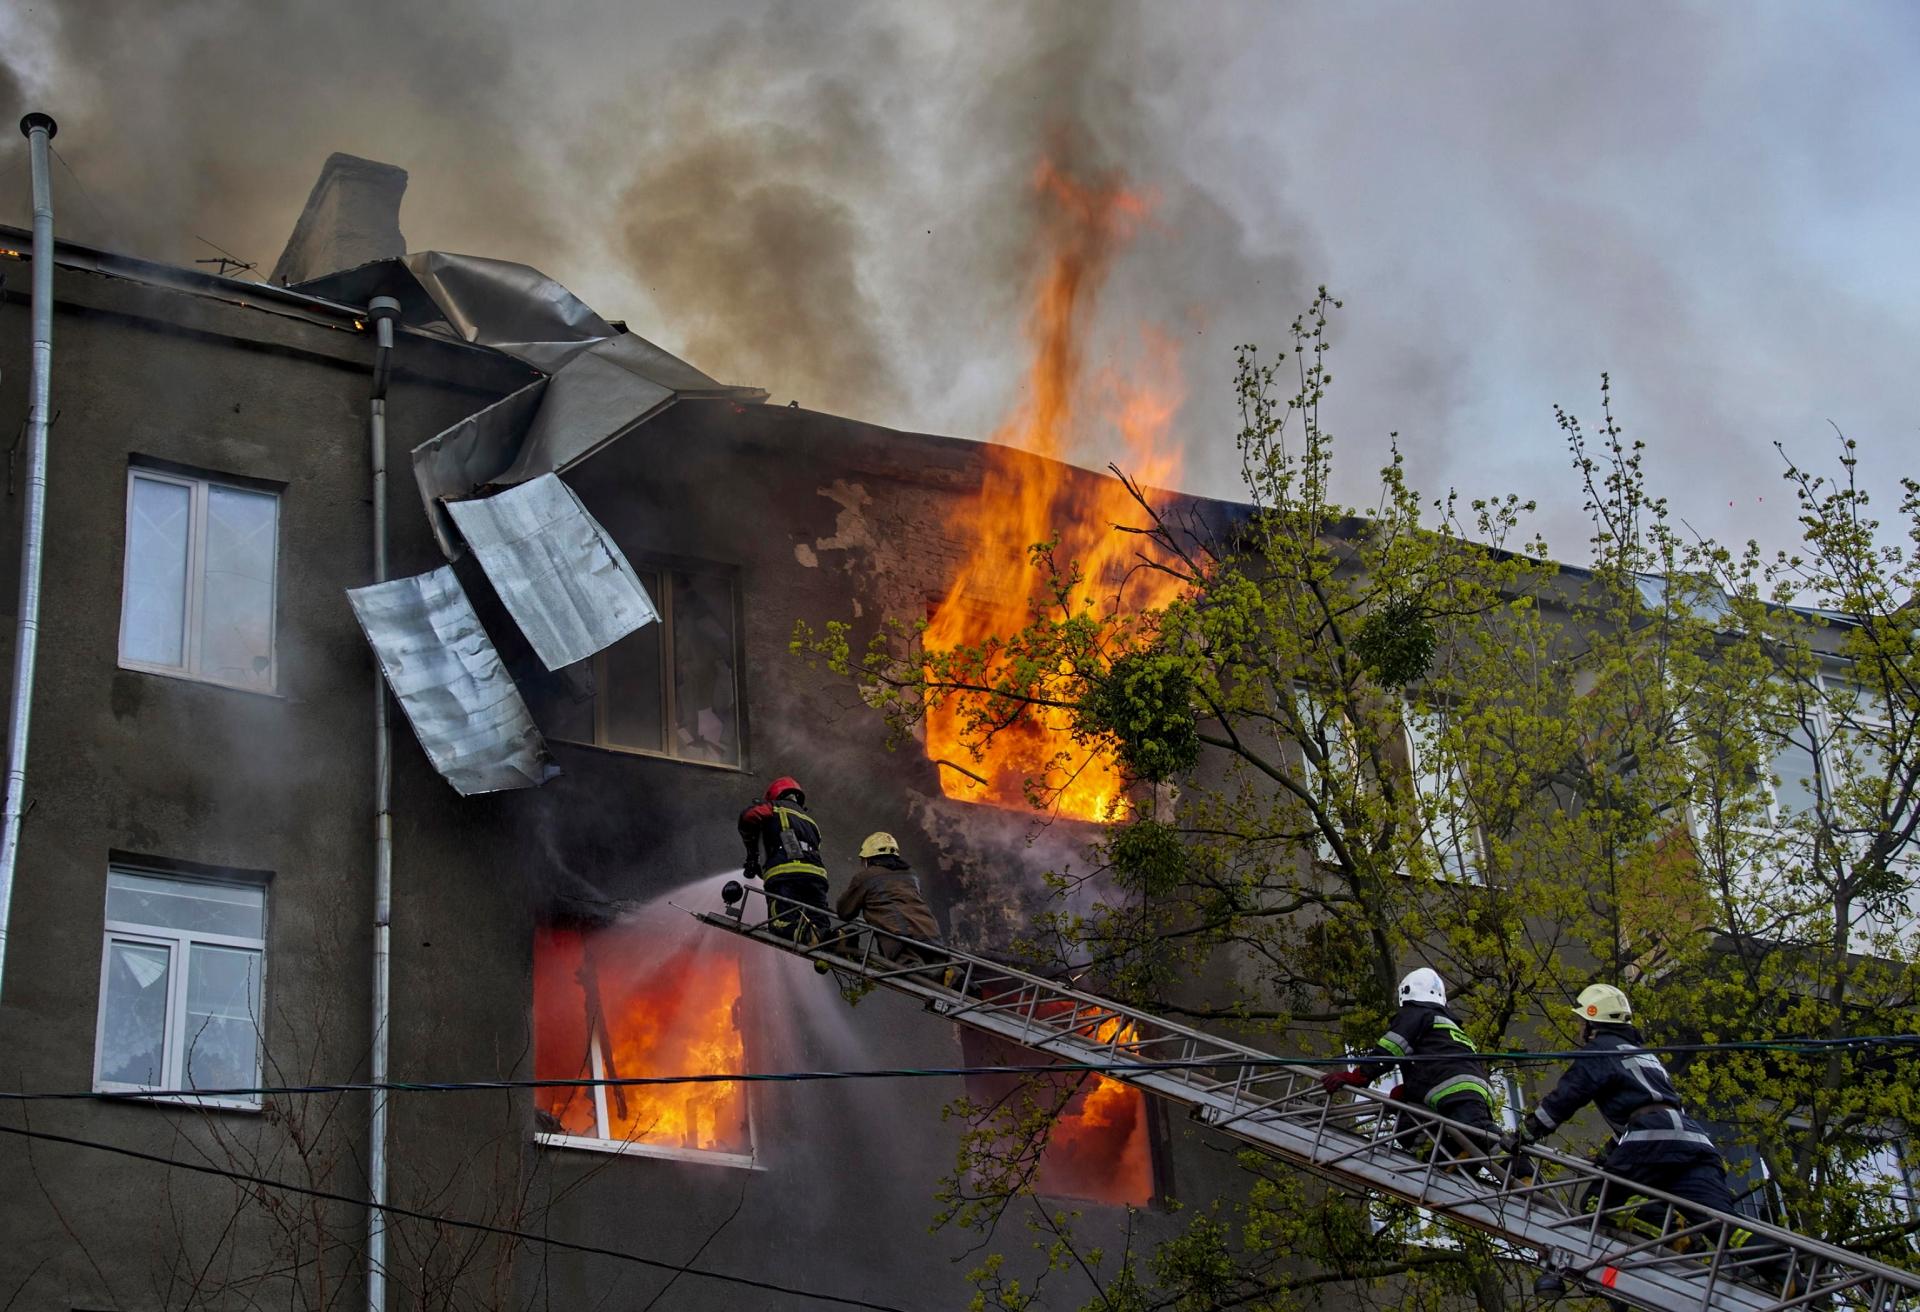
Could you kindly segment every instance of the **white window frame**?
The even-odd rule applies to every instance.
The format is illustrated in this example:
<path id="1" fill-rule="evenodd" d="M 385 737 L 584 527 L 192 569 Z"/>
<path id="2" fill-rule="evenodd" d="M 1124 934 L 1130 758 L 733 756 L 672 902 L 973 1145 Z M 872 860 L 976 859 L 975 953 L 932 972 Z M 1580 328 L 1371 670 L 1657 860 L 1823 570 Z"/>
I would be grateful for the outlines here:
<path id="1" fill-rule="evenodd" d="M 278 688 L 278 579 L 281 499 L 279 491 L 216 477 L 172 473 L 143 465 L 129 465 L 123 521 L 122 628 L 119 641 L 118 663 L 121 668 L 189 680 L 254 693 L 275 695 Z M 275 505 L 273 556 L 269 572 L 274 584 L 268 618 L 268 668 L 265 686 L 217 678 L 199 669 L 205 586 L 205 552 L 209 489 L 215 486 L 272 498 Z M 134 489 L 140 479 L 189 489 L 190 505 L 183 619 L 182 660 L 179 665 L 142 661 L 125 654 L 124 614 L 132 560 Z"/>
<path id="2" fill-rule="evenodd" d="M 738 572 L 723 566 L 643 560 L 636 561 L 636 570 L 654 575 L 658 586 L 649 590 L 659 619 L 661 651 L 661 705 L 663 749 L 656 750 L 611 741 L 608 729 L 610 680 L 607 673 L 609 657 L 605 649 L 589 658 L 593 688 L 593 740 L 589 742 L 552 735 L 555 740 L 624 754 L 649 757 L 737 773 L 746 771 L 742 643 Z M 729 763 L 682 755 L 672 750 L 674 730 L 678 722 L 675 671 L 675 603 L 672 575 L 677 572 L 719 579 L 727 584 L 731 606 L 735 706 L 734 729 L 736 762 Z"/>
<path id="3" fill-rule="evenodd" d="M 1401 707 L 1401 730 L 1407 755 L 1409 775 L 1421 813 L 1422 837 L 1434 862 L 1438 879 L 1467 886 L 1485 886 L 1487 861 L 1484 837 L 1478 824 L 1469 817 L 1454 828 L 1460 842 L 1443 844 L 1441 836 L 1427 820 L 1427 797 L 1423 785 L 1430 779 L 1444 787 L 1441 770 L 1429 770 L 1422 765 L 1422 745 L 1442 728 L 1439 712 L 1429 713 L 1430 726 L 1421 725 L 1422 713 L 1403 697 Z M 1435 823 L 1442 823 L 1449 819 L 1443 798 L 1436 806 Z M 1458 862 L 1451 860 L 1447 853 L 1449 846 L 1457 853 Z"/>
<path id="4" fill-rule="evenodd" d="M 593 1101 L 596 1135 L 537 1130 L 533 1141 L 542 1146 L 590 1151 L 614 1155 L 638 1156 L 757 1171 L 765 1169 L 758 1156 L 757 1131 L 751 1084 L 741 1084 L 747 1131 L 748 1151 L 743 1153 L 660 1144 L 613 1137 L 606 1133 L 611 1123 L 608 1085 L 596 1082 L 589 1089 Z M 610 1078 L 603 1054 L 601 1025 L 589 1023 L 589 1078 L 597 1082 Z M 742 1003 L 749 994 L 746 960 L 739 961 Z M 741 1033 L 743 1054 L 747 1039 L 743 1028 Z"/>
<path id="5" fill-rule="evenodd" d="M 1868 952 L 1872 946 L 1867 935 L 1877 930 L 1889 931 L 1910 948 L 1920 936 L 1920 887 L 1909 887 L 1905 914 L 1891 919 L 1866 912 L 1861 913 L 1850 928 L 1850 947 L 1857 952 Z M 1844 669 L 1829 668 L 1820 675 L 1822 693 L 1851 688 L 1855 690 L 1856 703 L 1852 718 L 1856 727 L 1885 732 L 1891 732 L 1891 719 L 1884 711 L 1878 716 L 1865 713 L 1870 691 Z M 1840 759 L 1829 760 L 1822 753 L 1821 768 L 1833 785 L 1849 781 L 1847 768 Z M 1821 747 L 1838 746 L 1841 738 L 1849 729 L 1849 725 L 1832 723 L 1823 700 L 1820 712 L 1831 733 L 1821 740 Z M 1920 857 L 1910 851 L 1892 858 L 1893 865 L 1907 868 L 1910 883 L 1920 871 Z"/>
<path id="6" fill-rule="evenodd" d="M 1835 789 L 1848 781 L 1848 772 L 1831 751 L 1847 727 L 1835 723 L 1826 701 L 1839 685 L 1859 686 L 1842 663 L 1828 661 L 1814 674 L 1814 699 L 1800 723 L 1809 737 L 1823 794 L 1830 797 Z M 1782 805 L 1772 770 L 1774 755 L 1769 746 L 1778 740 L 1764 725 L 1756 727 L 1756 738 L 1764 753 L 1753 788 L 1766 805 L 1764 823 L 1734 825 L 1735 830 L 1763 840 L 1773 837 L 1783 821 Z M 1850 950 L 1867 954 L 1873 948 L 1866 935 L 1876 930 L 1891 930 L 1908 946 L 1920 940 L 1920 887 L 1910 891 L 1904 924 L 1860 912 L 1850 928 Z M 1747 879 L 1752 883 L 1748 892 L 1759 902 L 1765 902 L 1768 882 L 1778 878 L 1780 872 L 1770 865 L 1763 868 L 1756 861 Z M 1854 719 L 1861 727 L 1890 729 L 1888 720 L 1855 711 Z M 1685 820 L 1696 842 L 1700 840 L 1702 822 L 1696 807 L 1686 807 Z M 1895 863 L 1920 868 L 1920 856 L 1911 854 L 1894 857 Z"/>
<path id="7" fill-rule="evenodd" d="M 1345 756 L 1342 767 L 1351 774 L 1359 770 L 1359 755 L 1351 724 L 1343 712 L 1328 707 L 1316 693 L 1304 684 L 1296 683 L 1294 689 L 1296 711 L 1306 731 L 1311 734 L 1324 723 L 1328 729 L 1328 750 L 1330 754 Z M 1322 771 L 1308 756 L 1305 743 L 1295 742 L 1294 747 L 1300 752 L 1302 781 L 1324 803 L 1326 799 L 1321 794 Z M 1331 864 L 1335 858 L 1333 846 L 1327 834 L 1319 829 L 1316 822 L 1314 840 L 1316 857 L 1322 863 Z"/>
<path id="8" fill-rule="evenodd" d="M 749 1150 L 745 1153 L 693 1148 L 611 1137 L 606 1132 L 609 1125 L 608 1088 L 604 1083 L 591 1086 L 597 1135 L 581 1135 L 562 1132 L 536 1131 L 535 1142 L 544 1146 L 577 1149 L 611 1154 L 649 1157 L 757 1171 L 766 1169 L 758 1158 L 756 1132 L 750 1090 L 743 1087 L 742 1095 L 746 1100 L 746 1119 Z M 590 1035 L 589 1047 L 591 1078 L 599 1082 L 608 1078 L 597 1027 Z"/>
<path id="9" fill-rule="evenodd" d="M 257 938 L 184 930 L 108 918 L 104 920 L 93 1067 L 95 1092 L 136 1093 L 182 1089 L 185 1070 L 188 984 L 192 946 L 199 945 L 254 951 L 259 963 L 259 990 L 264 1014 L 266 991 L 265 888 L 262 884 L 241 880 L 225 880 L 186 875 L 173 871 L 114 865 L 111 872 L 181 883 L 198 883 L 255 889 L 262 893 L 262 935 Z M 162 947 L 168 951 L 168 981 L 167 1016 L 162 1043 L 162 1084 L 146 1085 L 100 1079 L 106 1033 L 108 980 L 112 961 L 112 945 L 117 942 Z M 261 1110 L 262 1097 L 186 1095 L 154 1099 L 160 1103 L 254 1111 Z M 259 1085 L 264 1055 L 264 1017 L 255 1017 L 255 1063 L 252 1083 Z"/>

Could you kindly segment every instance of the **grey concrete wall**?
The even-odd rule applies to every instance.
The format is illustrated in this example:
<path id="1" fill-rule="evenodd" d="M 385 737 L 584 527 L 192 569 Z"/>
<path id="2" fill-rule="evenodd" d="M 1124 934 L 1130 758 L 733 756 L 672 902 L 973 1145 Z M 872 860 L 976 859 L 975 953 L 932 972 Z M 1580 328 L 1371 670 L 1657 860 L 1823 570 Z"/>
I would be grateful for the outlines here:
<path id="1" fill-rule="evenodd" d="M 266 1027 L 271 1081 L 344 1081 L 366 1073 L 370 898 L 370 658 L 341 592 L 369 571 L 364 414 L 370 344 L 364 336 L 88 274 L 61 275 L 46 611 L 25 845 L 0 1023 L 0 1077 L 12 1088 L 83 1090 L 91 1085 L 106 865 L 111 851 L 270 872 Z M 1038 902 L 1038 872 L 1073 856 L 1086 832 L 941 798 L 932 768 L 911 745 L 894 752 L 849 687 L 788 654 L 793 621 L 923 613 L 964 549 L 944 528 L 950 509 L 978 486 L 977 448 L 800 411 L 687 404 L 568 475 L 625 549 L 732 565 L 743 595 L 747 755 L 740 771 L 555 743 L 565 775 L 541 790 L 463 800 L 440 779 L 396 716 L 393 1075 L 405 1080 L 531 1075 L 531 931 L 557 889 L 584 880 L 611 898 L 653 899 L 740 863 L 733 817 L 778 772 L 804 778 L 839 883 L 868 829 L 890 828 L 927 881 L 937 907 L 969 942 L 1004 942 Z M 400 1094 L 393 1105 L 393 1197 L 398 1204 L 607 1247 L 922 1309 L 964 1302 L 967 1238 L 926 1232 L 958 1132 L 939 1117 L 960 1081 L 764 1086 L 751 1091 L 757 1171 L 534 1146 L 531 1099 L 518 1094 Z M 1 1139 L 0 1291 L 21 1290 L 19 1306 L 145 1307 L 354 1304 L 363 1215 L 349 1206 L 276 1213 L 219 1182 L 88 1151 Z M 282 483 L 278 695 L 264 697 L 116 667 L 128 454 Z M 146 1104 L 34 1104 L 32 1126 L 355 1194 L 363 1189 L 364 1096 L 271 1098 L 265 1113 L 179 1111 Z M 957 1064 L 954 1031 L 893 997 L 871 996 L 853 1009 L 805 965 L 767 953 L 745 959 L 749 1064 L 761 1069 Z M 641 1305 L 666 1278 L 631 1264 L 399 1221 L 392 1254 L 396 1307 Z M 404 337 L 390 407 L 394 573 L 441 564 L 406 473 L 408 448 L 525 379 L 524 371 Z M 10 426 L 25 414 L 25 305 L 10 294 L 0 308 L 0 414 Z M 1169 1188 L 1188 1202 L 1208 1202 L 1227 1177 L 1176 1119 Z M 781 1306 L 735 1288 L 687 1276 L 656 1303 L 665 1309 Z M 509 662 L 530 657 L 470 560 L 460 573 Z M 281 1282 L 244 1291 L 234 1281 L 296 1258 L 300 1296 Z M 1112 1245 L 1125 1217 L 1092 1207 L 1086 1223 Z M 1058 1277 L 1057 1306 L 1076 1306 L 1085 1291 Z M 1010 1219 L 1003 1248 L 1024 1253 L 1025 1232 Z"/>
<path id="2" fill-rule="evenodd" d="M 91 1087 L 107 860 L 115 852 L 264 872 L 269 877 L 265 1034 L 269 1081 L 340 1080 L 363 1074 L 368 1034 L 371 664 L 341 590 L 366 579 L 370 564 L 365 415 L 371 347 L 367 337 L 93 275 L 59 274 L 43 621 L 28 797 L 0 1024 L 0 1076 L 10 1088 L 84 1090 Z M 298 1239 L 312 1262 L 298 1277 L 307 1290 L 347 1290 L 358 1278 L 350 1248 L 312 1255 L 315 1222 L 276 1216 L 238 1196 L 233 1185 L 84 1150 L 1 1140 L 0 1285 L 23 1306 L 166 1307 L 271 1264 Z M 127 469 L 130 454 L 281 484 L 278 610 L 279 691 L 269 696 L 117 668 Z M 275 1099 L 265 1113 L 190 1111 L 145 1104 L 52 1103 L 7 1112 L 8 1122 L 71 1135 L 355 1193 L 361 1186 L 365 1098 Z M 491 363 L 430 382 L 412 374 L 397 381 L 394 404 L 423 428 L 453 420 L 519 380 Z M 0 313 L 0 414 L 11 431 L 25 416 L 27 307 L 10 294 Z M 353 1238 L 364 1224 L 357 1208 L 321 1209 L 318 1227 Z M 6 552 L 17 553 L 18 477 Z M 292 1292 L 269 1285 L 268 1302 L 291 1302 Z M 206 1305 L 242 1306 L 235 1292 Z"/>
<path id="3" fill-rule="evenodd" d="M 685 556 L 735 567 L 744 599 L 744 688 L 749 722 L 745 768 L 736 772 L 556 743 L 566 776 L 531 797 L 534 833 L 516 836 L 540 895 L 542 858 L 589 877 L 610 897 L 650 898 L 741 863 L 733 816 L 775 775 L 797 774 L 823 827 L 837 891 L 854 866 L 859 839 L 876 827 L 895 833 L 945 921 L 977 946 L 1003 946 L 1041 900 L 1041 873 L 1077 856 L 1088 829 L 942 798 L 933 767 L 913 743 L 888 752 L 883 725 L 845 683 L 789 653 L 794 621 L 853 620 L 868 632 L 884 613 L 912 618 L 941 596 L 964 547 L 948 518 L 980 485 L 979 447 L 968 442 L 903 434 L 799 410 L 687 404 L 568 474 L 569 481 L 630 556 Z M 762 1170 L 749 1174 L 643 1159 L 608 1161 L 550 1150 L 552 1178 L 572 1193 L 547 1221 L 573 1238 L 686 1259 L 712 1235 L 701 1261 L 719 1269 L 758 1271 L 777 1252 L 781 1277 L 802 1285 L 918 1308 L 963 1305 L 972 1235 L 928 1235 L 940 1181 L 954 1167 L 958 1125 L 942 1121 L 940 1107 L 965 1092 L 958 1078 L 870 1085 L 806 1084 L 757 1087 L 750 1092 Z M 748 960 L 749 1063 L 760 1069 L 960 1064 L 954 1030 L 891 996 L 870 996 L 849 1012 L 830 984 L 794 960 Z M 665 1281 L 613 1261 L 558 1254 L 522 1268 L 523 1291 L 567 1306 L 613 1291 L 614 1302 L 648 1299 Z M 1229 1184 L 1216 1154 L 1200 1151 L 1188 1122 L 1155 1109 L 1173 1147 L 1163 1186 L 1189 1202 L 1208 1202 Z M 656 1306 L 665 1310 L 771 1305 L 720 1285 L 682 1278 Z M 1114 1250 L 1126 1220 L 1122 1209 L 1080 1205 L 1088 1233 Z M 1077 1277 L 1055 1275 L 1047 1306 L 1077 1306 L 1092 1294 Z M 1001 1241 L 1015 1266 L 1031 1265 L 1024 1223 L 1010 1216 Z M 1142 1241 L 1169 1228 L 1170 1217 L 1150 1212 L 1138 1220 Z"/>

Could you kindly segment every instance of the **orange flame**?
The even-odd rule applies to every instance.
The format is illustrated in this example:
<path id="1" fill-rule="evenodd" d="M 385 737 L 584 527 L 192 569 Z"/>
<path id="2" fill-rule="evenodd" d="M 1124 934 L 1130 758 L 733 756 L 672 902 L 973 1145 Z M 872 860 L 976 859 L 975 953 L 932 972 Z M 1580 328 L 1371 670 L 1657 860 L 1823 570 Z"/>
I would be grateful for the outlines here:
<path id="1" fill-rule="evenodd" d="M 744 1045 L 737 1018 L 741 987 L 739 962 L 734 953 L 688 945 L 662 956 L 659 942 L 638 926 L 621 925 L 586 933 L 565 927 L 536 930 L 534 964 L 535 1050 L 536 1078 L 580 1078 L 744 1072 Z M 660 1146 L 750 1154 L 745 1085 L 717 1083 L 668 1086 L 612 1087 L 603 1090 L 545 1087 L 536 1091 L 536 1106 L 563 1133 Z"/>
<path id="2" fill-rule="evenodd" d="M 1078 1198 L 1107 1203 L 1146 1206 L 1153 1198 L 1153 1174 L 1145 1095 L 1139 1088 L 1096 1073 L 1077 1092 L 1054 1122 L 1040 1165 L 1036 1186 L 1041 1195 Z M 1096 1040 L 1126 1045 L 1139 1037 L 1133 1025 L 1112 1017 L 1091 1031 Z"/>
<path id="3" fill-rule="evenodd" d="M 1024 400 L 992 436 L 980 496 L 955 516 L 953 526 L 974 544 L 923 635 L 928 651 L 945 651 L 1015 634 L 1031 622 L 1034 577 L 1027 564 L 1030 546 L 1059 534 L 1056 558 L 1063 568 L 1077 561 L 1083 579 L 1067 602 L 1072 612 L 1105 616 L 1163 606 L 1178 590 L 1170 576 L 1151 572 L 1129 573 L 1142 539 L 1113 530 L 1116 523 L 1138 523 L 1140 510 L 1117 479 L 1089 477 L 1059 462 L 1085 450 L 1098 418 L 1116 428 L 1126 447 L 1129 475 L 1146 487 L 1170 487 L 1179 473 L 1178 451 L 1168 439 L 1169 425 L 1183 398 L 1176 345 L 1163 334 L 1148 333 L 1146 359 L 1126 372 L 1106 368 L 1092 381 L 1105 406 L 1086 405 L 1085 337 L 1113 258 L 1151 208 L 1150 198 L 1128 191 L 1116 176 L 1084 182 L 1045 162 L 1034 180 L 1044 208 L 1045 259 L 1026 329 L 1032 349 Z M 968 741 L 961 707 L 951 695 L 927 710 L 926 753 L 937 764 L 945 796 L 1004 806 L 1021 806 L 1032 779 L 1065 816 L 1103 821 L 1124 815 L 1123 776 L 1105 746 L 1072 742 L 1070 712 L 1032 708 L 982 741 Z"/>

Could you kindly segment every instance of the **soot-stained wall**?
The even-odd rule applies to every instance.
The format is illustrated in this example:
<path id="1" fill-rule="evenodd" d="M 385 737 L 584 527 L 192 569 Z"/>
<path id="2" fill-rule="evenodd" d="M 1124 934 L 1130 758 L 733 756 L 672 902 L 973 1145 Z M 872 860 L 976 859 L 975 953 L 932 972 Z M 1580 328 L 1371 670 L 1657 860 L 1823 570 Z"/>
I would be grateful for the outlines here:
<path id="1" fill-rule="evenodd" d="M 852 871 L 860 838 L 875 828 L 894 833 L 957 942 L 990 949 L 1008 944 L 1043 900 L 1041 874 L 1082 858 L 1088 827 L 945 799 L 918 743 L 887 749 L 884 726 L 849 684 L 790 651 L 795 621 L 853 620 L 859 643 L 886 614 L 913 621 L 941 598 L 970 546 L 954 518 L 980 491 L 983 448 L 971 442 L 895 432 L 794 408 L 685 404 L 569 472 L 567 480 L 631 558 L 689 559 L 735 569 L 741 598 L 746 751 L 738 772 L 556 742 L 565 775 L 527 801 L 532 832 L 517 835 L 532 892 L 577 890 L 582 877 L 605 897 L 713 903 L 716 876 L 741 864 L 734 816 L 777 774 L 799 776 L 823 829 L 836 892 Z M 611 1161 L 553 1149 L 552 1177 L 571 1192 L 548 1222 L 592 1243 L 632 1248 L 646 1236 L 673 1236 L 657 1255 L 689 1256 L 714 1235 L 701 1260 L 717 1269 L 758 1270 L 770 1254 L 788 1282 L 913 1308 L 961 1305 L 974 1235 L 928 1233 L 941 1180 L 954 1168 L 957 1126 L 940 1109 L 965 1091 L 957 1078 L 884 1083 L 763 1085 L 750 1090 L 761 1170 L 749 1173 L 645 1159 Z M 871 995 L 851 1009 L 803 963 L 762 952 L 747 961 L 748 1064 L 758 1069 L 961 1064 L 954 1030 L 892 995 Z M 529 1291 L 563 1299 L 649 1297 L 666 1279 L 607 1260 L 556 1254 L 521 1270 Z M 1189 1122 L 1152 1110 L 1167 1138 L 1161 1187 L 1190 1200 L 1211 1199 L 1226 1185 L 1215 1154 L 1199 1151 Z M 740 1307 L 740 1290 L 682 1277 L 660 1308 Z M 1082 1204 L 1089 1233 L 1113 1250 L 1126 1219 L 1123 1210 Z M 1074 1278 L 1057 1276 L 1047 1306 L 1077 1306 L 1092 1294 Z M 1152 1212 L 1138 1222 L 1142 1240 L 1174 1223 Z M 1026 1241 L 1004 1242 L 1018 1265 Z"/>
<path id="2" fill-rule="evenodd" d="M 363 1079 L 369 1040 L 372 661 L 342 593 L 370 578 L 366 408 L 372 347 L 366 334 L 122 279 L 60 274 L 44 626 L 24 844 L 0 1015 L 0 1070 L 10 1087 L 83 1091 L 92 1085 L 106 869 L 114 854 L 261 873 L 269 883 L 264 1033 L 270 1084 Z M 917 744 L 886 750 L 883 726 L 847 683 L 789 653 L 793 622 L 925 615 L 968 548 L 949 520 L 979 488 L 982 448 L 791 409 L 688 403 L 610 446 L 566 477 L 629 554 L 727 565 L 739 586 L 744 759 L 734 770 L 554 742 L 563 775 L 542 789 L 462 799 L 433 771 L 402 717 L 395 715 L 392 1072 L 401 1081 L 532 1076 L 532 929 L 561 895 L 696 905 L 741 858 L 734 816 L 777 773 L 804 780 L 838 888 L 869 829 L 893 831 L 959 942 L 1004 945 L 1038 904 L 1040 872 L 1080 858 L 1086 829 L 946 800 Z M 971 1237 L 927 1232 L 959 1132 L 940 1112 L 963 1086 L 945 1079 L 753 1087 L 756 1170 L 538 1146 L 527 1093 L 398 1094 L 392 1106 L 392 1198 L 403 1207 L 842 1294 L 918 1309 L 962 1304 Z M 365 1213 L 345 1204 L 316 1204 L 75 1147 L 0 1139 L 0 1171 L 17 1184 L 0 1199 L 0 1283 L 26 1306 L 235 1307 L 265 1303 L 357 1307 Z M 134 455 L 281 488 L 277 692 L 270 697 L 118 668 L 127 468 Z M 269 1096 L 264 1112 L 203 1111 L 147 1104 L 38 1103 L 4 1121 L 348 1195 L 364 1192 L 366 1095 Z M 746 946 L 741 1016 L 749 1066 L 763 1070 L 956 1065 L 962 1054 L 951 1027 L 886 994 L 849 1005 L 804 963 Z M 396 1218 L 390 1256 L 395 1306 L 639 1305 L 668 1278 L 638 1265 Z M 409 448 L 528 378 L 512 361 L 403 334 L 389 406 L 393 573 L 442 564 L 407 476 Z M 0 306 L 0 414 L 25 418 L 27 308 L 12 292 Z M 1175 1117 L 1165 1187 L 1191 1202 L 1213 1197 L 1222 1176 Z M 663 1310 L 785 1305 L 780 1299 L 685 1275 L 654 1305 Z M 526 670 L 530 656 L 471 559 L 458 569 L 508 662 Z M 1 567 L 9 610 L 19 523 L 16 469 Z M 1094 1206 L 1086 1223 L 1112 1248 L 1125 1215 Z M 1078 1306 L 1086 1291 L 1059 1277 L 1049 1305 Z M 1024 1233 L 1011 1221 L 1002 1247 L 1023 1253 Z M 1173 1221 L 1150 1213 L 1143 1238 Z"/>

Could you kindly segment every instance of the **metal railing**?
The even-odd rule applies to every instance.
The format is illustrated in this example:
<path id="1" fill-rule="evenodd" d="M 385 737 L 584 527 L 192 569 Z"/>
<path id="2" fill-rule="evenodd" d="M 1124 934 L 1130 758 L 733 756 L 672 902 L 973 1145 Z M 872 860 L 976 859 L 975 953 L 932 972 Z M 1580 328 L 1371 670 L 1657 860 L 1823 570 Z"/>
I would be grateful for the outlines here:
<path id="1" fill-rule="evenodd" d="M 1320 1085 L 1321 1072 L 986 958 L 779 902 L 770 916 L 765 891 L 751 887 L 727 910 L 693 913 L 703 922 L 920 999 L 938 1015 L 1070 1062 L 1104 1064 L 1104 1074 L 1189 1108 L 1200 1122 L 1352 1191 L 1396 1199 L 1501 1239 L 1543 1269 L 1621 1303 L 1655 1312 L 1779 1312 L 1796 1307 L 1891 1312 L 1920 1308 L 1920 1276 L 1749 1218 L 1716 1212 L 1610 1174 L 1587 1161 L 1531 1145 L 1518 1154 L 1424 1107 L 1392 1100 L 1368 1088 L 1329 1094 Z"/>

